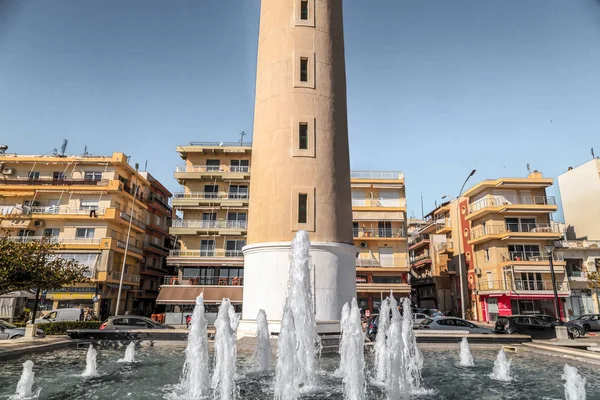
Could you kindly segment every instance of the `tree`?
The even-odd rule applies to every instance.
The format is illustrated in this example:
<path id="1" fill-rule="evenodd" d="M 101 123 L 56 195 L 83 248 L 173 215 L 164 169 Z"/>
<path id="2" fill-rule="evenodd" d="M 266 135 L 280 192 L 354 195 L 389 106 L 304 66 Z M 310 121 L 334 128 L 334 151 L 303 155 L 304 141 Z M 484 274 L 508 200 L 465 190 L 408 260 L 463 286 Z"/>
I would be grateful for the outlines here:
<path id="1" fill-rule="evenodd" d="M 3 233 L 0 237 L 0 294 L 4 294 L 12 291 L 33 289 L 46 290 L 56 289 L 68 284 L 78 283 L 87 281 L 85 275 L 86 267 L 80 266 L 76 261 L 58 257 L 56 251 L 62 249 L 60 245 L 45 239 L 29 241 L 19 241 Z"/>
<path id="2" fill-rule="evenodd" d="M 592 288 L 599 289 L 600 289 L 600 272 L 598 271 L 593 271 L 593 272 L 588 270 L 587 273 L 588 280 L 589 284 Z"/>

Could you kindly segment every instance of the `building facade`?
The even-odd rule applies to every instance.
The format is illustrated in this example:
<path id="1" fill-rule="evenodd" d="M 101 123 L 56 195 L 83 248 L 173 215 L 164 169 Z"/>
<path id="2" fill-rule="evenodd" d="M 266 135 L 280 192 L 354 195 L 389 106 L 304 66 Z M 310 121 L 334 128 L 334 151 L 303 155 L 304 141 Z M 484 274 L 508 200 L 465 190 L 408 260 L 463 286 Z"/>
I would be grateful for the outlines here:
<path id="1" fill-rule="evenodd" d="M 600 159 L 596 158 L 582 165 L 575 168 L 571 168 L 566 172 L 558 176 L 558 181 L 565 221 L 567 226 L 567 235 L 569 240 L 589 240 L 591 241 L 600 240 Z"/>
<path id="2" fill-rule="evenodd" d="M 546 195 L 546 188 L 552 185 L 553 179 L 543 178 L 542 174 L 536 171 L 525 178 L 502 178 L 482 181 L 465 192 L 460 202 L 460 213 L 462 220 L 462 246 L 465 256 L 467 287 L 466 301 L 469 317 L 484 321 L 495 321 L 497 317 L 506 315 L 540 313 L 554 315 L 554 298 L 549 264 L 552 256 L 558 294 L 560 298 L 570 297 L 570 291 L 563 255 L 559 252 L 548 253 L 545 249 L 563 236 L 559 225 L 553 222 L 551 216 L 557 209 L 555 199 Z"/>
<path id="3" fill-rule="evenodd" d="M 197 296 L 203 292 L 208 311 L 213 311 L 223 298 L 229 298 L 239 310 L 243 299 L 244 263 L 242 249 L 246 244 L 252 148 L 251 144 L 235 143 L 204 143 L 194 142 L 187 146 L 178 146 L 177 151 L 186 164 L 177 167 L 175 177 L 184 189 L 174 195 L 172 205 L 179 217 L 173 220 L 170 232 L 179 241 L 180 249 L 170 251 L 167 264 L 177 269 L 177 274 L 165 277 L 157 302 L 166 306 L 166 323 L 181 324 L 193 308 Z"/>
<path id="4" fill-rule="evenodd" d="M 409 295 L 408 274 L 406 226 L 406 202 L 404 176 L 403 172 L 383 171 L 351 171 L 351 177 L 354 245 L 357 249 L 356 270 L 357 299 L 361 309 L 376 313 L 382 301 L 392 291 L 398 297 L 405 297 Z"/>
<path id="5" fill-rule="evenodd" d="M 44 237 L 61 244 L 60 256 L 78 261 L 80 265 L 87 266 L 89 282 L 56 289 L 43 294 L 45 308 L 90 307 L 101 319 L 115 314 L 120 280 L 123 274 L 120 312 L 133 311 L 135 299 L 140 287 L 140 269 L 144 254 L 143 245 L 146 228 L 145 217 L 151 202 L 148 197 L 150 182 L 132 167 L 123 153 L 114 153 L 110 156 L 53 156 L 0 154 L 0 227 L 16 240 L 39 240 Z M 128 249 L 125 255 L 130 221 L 131 227 Z"/>

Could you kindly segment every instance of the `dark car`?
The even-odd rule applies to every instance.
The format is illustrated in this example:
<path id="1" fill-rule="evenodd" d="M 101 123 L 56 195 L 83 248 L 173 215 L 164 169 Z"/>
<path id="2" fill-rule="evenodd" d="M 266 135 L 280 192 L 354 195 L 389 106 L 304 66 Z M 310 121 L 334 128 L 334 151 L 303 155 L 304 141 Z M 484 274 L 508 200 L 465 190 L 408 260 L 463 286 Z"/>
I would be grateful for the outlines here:
<path id="1" fill-rule="evenodd" d="M 172 326 L 160 324 L 148 318 L 140 316 L 114 316 L 109 318 L 98 328 L 101 330 L 125 330 L 148 329 L 175 329 Z"/>
<path id="2" fill-rule="evenodd" d="M 548 316 L 513 315 L 510 316 L 502 316 L 497 319 L 495 326 L 494 333 L 519 334 L 527 335 L 534 339 L 551 339 L 556 338 L 556 333 L 555 326 L 561 324 L 556 318 Z"/>
<path id="3" fill-rule="evenodd" d="M 566 324 L 569 330 L 569 331 L 577 329 L 582 337 L 587 332 L 600 330 L 600 314 L 588 314 L 582 316 L 578 318 L 567 322 Z"/>
<path id="4" fill-rule="evenodd" d="M 25 327 L 18 327 L 14 325 L 4 321 L 0 320 L 0 339 L 15 339 L 22 338 L 25 334 Z M 44 331 L 38 328 L 36 332 L 36 337 L 42 338 L 45 337 Z"/>

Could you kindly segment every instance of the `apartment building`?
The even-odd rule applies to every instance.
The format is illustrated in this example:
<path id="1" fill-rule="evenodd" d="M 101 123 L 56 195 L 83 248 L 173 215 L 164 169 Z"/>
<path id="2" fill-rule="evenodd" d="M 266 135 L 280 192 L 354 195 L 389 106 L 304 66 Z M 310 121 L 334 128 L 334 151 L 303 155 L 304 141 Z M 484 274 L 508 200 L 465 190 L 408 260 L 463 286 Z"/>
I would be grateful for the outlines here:
<path id="1" fill-rule="evenodd" d="M 409 248 L 411 272 L 410 284 L 412 289 L 412 299 L 418 307 L 439 309 L 446 314 L 458 314 L 458 297 L 456 293 L 460 293 L 457 274 L 458 269 L 457 264 L 458 252 L 454 252 L 456 248 L 454 238 L 459 237 L 458 227 L 451 222 L 457 219 L 457 207 L 458 201 L 454 200 L 442 204 L 427 215 L 424 221 L 409 239 Z"/>
<path id="2" fill-rule="evenodd" d="M 356 273 L 357 299 L 362 310 L 377 311 L 382 299 L 388 296 L 391 290 L 398 297 L 404 297 L 410 294 L 408 282 L 406 207 L 404 176 L 403 172 L 387 171 L 351 171 L 351 178 L 354 244 L 357 248 Z"/>
<path id="3" fill-rule="evenodd" d="M 555 199 L 546 195 L 546 189 L 553 184 L 553 179 L 543 177 L 540 172 L 535 171 L 526 178 L 503 178 L 482 181 L 466 191 L 460 201 L 460 222 L 463 229 L 461 245 L 465 255 L 467 286 L 466 305 L 470 317 L 485 321 L 493 321 L 499 316 L 517 314 L 540 313 L 554 315 L 553 287 L 550 271 L 550 257 L 552 257 L 557 284 L 558 296 L 564 298 L 571 296 L 566 274 L 564 256 L 559 252 L 547 252 L 546 246 L 553 246 L 553 242 L 562 238 L 561 228 L 552 221 L 551 214 L 557 210 Z"/>
<path id="4" fill-rule="evenodd" d="M 587 240 L 591 241 L 600 240 L 600 158 L 595 158 L 575 168 L 569 167 L 568 171 L 558 176 L 558 181 L 565 221 L 568 229 L 567 231 L 568 239 L 573 240 Z"/>
<path id="5" fill-rule="evenodd" d="M 146 230 L 143 245 L 143 258 L 140 268 L 140 281 L 139 290 L 136 294 L 134 304 L 134 310 L 136 314 L 149 316 L 156 311 L 156 299 L 158 295 L 160 286 L 164 282 L 164 277 L 172 272 L 172 268 L 167 266 L 167 259 L 169 251 L 176 248 L 175 240 L 168 234 L 172 219 L 172 209 L 168 202 L 172 196 L 171 192 L 167 189 L 155 178 L 149 172 L 141 172 L 141 174 L 150 184 L 146 201 L 148 207 L 145 220 Z"/>
<path id="6" fill-rule="evenodd" d="M 177 151 L 186 164 L 177 167 L 174 176 L 182 186 L 182 191 L 174 194 L 172 205 L 178 216 L 172 223 L 170 233 L 178 239 L 180 249 L 170 251 L 166 264 L 177 268 L 177 273 L 164 279 L 157 302 L 166 306 L 166 323 L 180 324 L 191 311 L 198 295 L 203 292 L 208 311 L 224 298 L 229 298 L 236 307 L 241 307 L 243 291 L 244 262 L 242 248 L 246 243 L 251 154 L 251 144 L 193 142 L 186 146 L 178 146 Z"/>
<path id="7" fill-rule="evenodd" d="M 150 182 L 130 165 L 124 153 L 114 153 L 110 156 L 81 156 L 0 154 L 0 227 L 5 230 L 16 240 L 37 240 L 46 237 L 61 244 L 59 256 L 73 259 L 88 268 L 87 275 L 90 279 L 88 283 L 59 288 L 43 293 L 45 308 L 54 308 L 86 306 L 94 309 L 96 314 L 103 318 L 115 313 L 121 272 L 124 267 L 120 312 L 133 311 L 133 302 L 140 285 L 140 266 L 144 256 L 143 243 L 146 230 L 145 217 L 148 210 Z M 127 254 L 125 250 L 130 220 L 131 232 Z"/>

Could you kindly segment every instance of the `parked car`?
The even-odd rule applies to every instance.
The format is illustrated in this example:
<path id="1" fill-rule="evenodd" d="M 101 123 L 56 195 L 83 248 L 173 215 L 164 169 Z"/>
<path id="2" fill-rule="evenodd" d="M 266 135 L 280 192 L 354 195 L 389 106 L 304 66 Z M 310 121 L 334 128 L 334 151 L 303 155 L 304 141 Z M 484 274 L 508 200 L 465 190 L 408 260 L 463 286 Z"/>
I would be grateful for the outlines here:
<path id="1" fill-rule="evenodd" d="M 36 318 L 36 324 L 41 324 L 53 322 L 74 321 L 83 321 L 84 311 L 82 308 L 63 308 L 61 309 L 52 310 L 40 318 Z M 27 322 L 31 324 L 31 320 Z"/>
<path id="2" fill-rule="evenodd" d="M 580 317 L 576 319 L 566 322 L 567 327 L 579 327 L 583 329 L 583 335 L 587 332 L 594 331 L 600 331 L 600 314 L 588 314 Z"/>
<path id="3" fill-rule="evenodd" d="M 0 339 L 15 339 L 23 337 L 25 334 L 25 327 L 17 327 L 14 325 L 4 321 L 0 320 Z M 44 337 L 45 335 L 44 331 L 38 328 L 37 330 L 36 337 Z"/>
<path id="4" fill-rule="evenodd" d="M 378 329 L 379 315 L 374 313 L 370 318 L 367 324 L 367 336 L 370 341 L 375 341 Z M 427 315 L 420 313 L 412 313 L 413 323 L 413 329 L 419 329 L 420 323 L 428 317 Z"/>
<path id="5" fill-rule="evenodd" d="M 519 315 L 512 315 L 510 316 L 502 316 L 497 319 L 495 326 L 494 333 L 519 334 L 528 335 L 533 339 L 551 339 L 556 338 L 556 333 L 555 326 L 561 324 L 558 320 L 552 317 L 544 316 L 545 318 L 541 316 Z"/>
<path id="6" fill-rule="evenodd" d="M 420 329 L 427 330 L 441 330 L 464 331 L 474 334 L 490 334 L 494 332 L 490 329 L 481 327 L 463 319 L 452 317 L 443 317 L 426 318 L 420 325 Z"/>
<path id="7" fill-rule="evenodd" d="M 98 328 L 101 330 L 124 330 L 147 329 L 174 329 L 173 326 L 160 324 L 148 318 L 141 316 L 111 316 Z"/>

